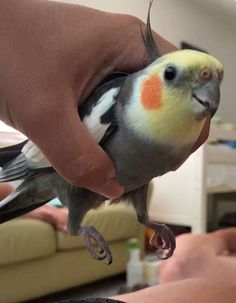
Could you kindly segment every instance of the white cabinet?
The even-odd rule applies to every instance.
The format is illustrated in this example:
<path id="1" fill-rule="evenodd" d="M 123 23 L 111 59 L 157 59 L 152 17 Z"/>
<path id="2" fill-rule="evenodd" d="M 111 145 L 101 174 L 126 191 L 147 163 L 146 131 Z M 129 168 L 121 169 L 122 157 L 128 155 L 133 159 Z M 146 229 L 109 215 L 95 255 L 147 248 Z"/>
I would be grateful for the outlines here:
<path id="1" fill-rule="evenodd" d="M 207 205 L 208 193 L 215 193 L 236 191 L 236 149 L 231 148 L 221 145 L 210 145 L 206 143 L 193 154 L 189 158 L 177 171 L 168 173 L 162 177 L 153 180 L 153 193 L 150 204 L 149 214 L 152 219 L 169 224 L 188 226 L 191 227 L 192 232 L 205 232 L 207 227 Z M 212 129 L 208 142 L 213 139 L 232 140 L 236 141 L 236 131 L 225 131 L 216 129 Z"/>

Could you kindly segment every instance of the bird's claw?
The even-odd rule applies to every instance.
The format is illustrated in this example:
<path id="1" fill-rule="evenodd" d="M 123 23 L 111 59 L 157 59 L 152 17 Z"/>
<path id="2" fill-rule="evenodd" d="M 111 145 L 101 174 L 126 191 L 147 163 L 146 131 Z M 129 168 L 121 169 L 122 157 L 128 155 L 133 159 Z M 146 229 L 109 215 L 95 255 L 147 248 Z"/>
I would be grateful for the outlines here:
<path id="1" fill-rule="evenodd" d="M 169 227 L 164 224 L 160 224 L 155 222 L 151 222 L 151 228 L 155 231 L 150 240 L 150 245 L 156 249 L 156 256 L 163 260 L 167 259 L 172 256 L 176 246 L 175 237 L 173 233 L 170 229 Z"/>
<path id="2" fill-rule="evenodd" d="M 82 234 L 85 242 L 85 244 L 92 257 L 97 260 L 105 260 L 106 265 L 107 264 L 111 264 L 112 262 L 112 254 L 103 237 L 94 227 L 90 226 L 88 227 L 81 227 L 80 230 L 80 234 Z"/>

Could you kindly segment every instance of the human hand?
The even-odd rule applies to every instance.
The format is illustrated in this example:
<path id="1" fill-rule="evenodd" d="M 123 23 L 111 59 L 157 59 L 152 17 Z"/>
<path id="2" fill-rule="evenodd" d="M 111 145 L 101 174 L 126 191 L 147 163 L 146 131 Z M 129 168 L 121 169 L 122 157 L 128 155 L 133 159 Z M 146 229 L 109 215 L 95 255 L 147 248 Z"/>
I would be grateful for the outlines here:
<path id="1" fill-rule="evenodd" d="M 0 92 L 1 96 L 0 111 L 0 119 L 21 131 L 39 147 L 58 172 L 73 185 L 87 188 L 109 197 L 119 197 L 124 189 L 116 182 L 114 165 L 106 154 L 94 141 L 83 126 L 79 118 L 77 108 L 86 98 L 102 79 L 112 71 L 120 71 L 133 72 L 139 70 L 149 63 L 141 35 L 140 26 L 144 29 L 145 25 L 137 18 L 125 15 L 111 14 L 76 5 L 36 0 L 0 1 L 0 38 L 1 42 L 0 55 Z M 173 46 L 156 34 L 155 39 L 162 54 L 175 49 Z"/>

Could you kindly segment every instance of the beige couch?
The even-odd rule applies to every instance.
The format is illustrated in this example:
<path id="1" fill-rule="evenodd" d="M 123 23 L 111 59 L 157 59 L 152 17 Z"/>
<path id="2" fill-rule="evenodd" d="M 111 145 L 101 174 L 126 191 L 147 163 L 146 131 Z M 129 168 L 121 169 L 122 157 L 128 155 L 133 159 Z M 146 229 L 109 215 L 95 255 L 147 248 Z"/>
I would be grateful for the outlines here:
<path id="1" fill-rule="evenodd" d="M 96 210 L 93 210 L 88 213 L 83 224 L 95 226 L 103 235 L 109 245 L 113 255 L 113 261 L 112 265 L 107 265 L 103 262 L 93 260 L 87 250 L 84 246 L 82 238 L 69 236 L 57 231 L 50 225 L 41 221 L 29 219 L 16 219 L 0 226 L 0 303 L 9 303 L 20 302 L 35 298 L 72 287 L 80 285 L 123 272 L 124 272 L 127 260 L 127 249 L 126 244 L 128 239 L 134 237 L 138 237 L 143 246 L 144 232 L 144 228 L 137 221 L 133 208 L 123 204 L 118 205 L 104 206 Z"/>

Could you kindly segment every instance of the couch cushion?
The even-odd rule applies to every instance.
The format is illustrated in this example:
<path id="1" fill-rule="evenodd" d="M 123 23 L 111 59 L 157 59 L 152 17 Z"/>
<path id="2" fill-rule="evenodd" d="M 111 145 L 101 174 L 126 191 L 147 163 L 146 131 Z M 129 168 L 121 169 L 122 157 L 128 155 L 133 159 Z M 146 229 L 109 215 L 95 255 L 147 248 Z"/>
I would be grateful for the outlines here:
<path id="1" fill-rule="evenodd" d="M 56 249 L 56 245 L 55 232 L 52 226 L 44 222 L 37 220 L 19 218 L 11 221 L 0 225 L 0 265 L 13 263 L 50 255 L 54 253 Z"/>
<path id="2" fill-rule="evenodd" d="M 107 242 L 116 241 L 127 239 L 137 236 L 138 226 L 136 215 L 132 207 L 131 207 L 126 204 L 112 204 L 114 205 L 102 206 L 95 210 L 90 210 L 85 217 L 81 225 L 84 226 L 93 226 L 102 234 L 104 238 Z M 85 246 L 84 245 L 83 238 L 80 236 L 70 236 L 65 234 L 61 232 L 57 232 L 58 248 L 60 250 L 66 250 Z"/>

